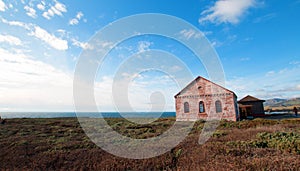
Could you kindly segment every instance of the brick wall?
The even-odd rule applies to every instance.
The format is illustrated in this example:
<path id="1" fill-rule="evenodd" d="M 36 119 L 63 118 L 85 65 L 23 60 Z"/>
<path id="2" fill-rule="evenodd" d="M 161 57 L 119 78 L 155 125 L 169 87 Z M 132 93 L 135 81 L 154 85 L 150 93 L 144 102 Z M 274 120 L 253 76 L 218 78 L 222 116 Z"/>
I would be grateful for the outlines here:
<path id="1" fill-rule="evenodd" d="M 200 79 L 198 78 L 182 91 L 175 97 L 176 105 L 176 120 L 181 121 L 194 121 L 200 119 L 215 119 L 220 117 L 223 119 L 229 120 L 236 121 L 238 116 L 237 115 L 235 107 L 236 95 L 235 97 L 234 93 L 219 86 L 207 80 L 200 77 Z M 216 112 L 216 108 L 215 103 L 218 99 L 221 102 L 222 112 L 218 113 Z M 199 104 L 200 100 L 204 102 L 205 110 L 204 114 L 199 112 Z M 184 105 L 185 101 L 189 103 L 189 112 L 187 113 L 184 112 Z"/>

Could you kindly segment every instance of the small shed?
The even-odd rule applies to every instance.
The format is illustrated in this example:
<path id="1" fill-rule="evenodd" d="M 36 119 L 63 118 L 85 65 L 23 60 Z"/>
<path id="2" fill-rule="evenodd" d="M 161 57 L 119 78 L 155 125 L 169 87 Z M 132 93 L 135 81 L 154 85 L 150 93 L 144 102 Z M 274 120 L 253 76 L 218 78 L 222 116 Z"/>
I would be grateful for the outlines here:
<path id="1" fill-rule="evenodd" d="M 264 110 L 264 106 L 263 104 L 265 101 L 249 95 L 240 100 L 238 102 L 241 118 L 253 117 L 254 116 L 264 116 L 265 114 Z"/>

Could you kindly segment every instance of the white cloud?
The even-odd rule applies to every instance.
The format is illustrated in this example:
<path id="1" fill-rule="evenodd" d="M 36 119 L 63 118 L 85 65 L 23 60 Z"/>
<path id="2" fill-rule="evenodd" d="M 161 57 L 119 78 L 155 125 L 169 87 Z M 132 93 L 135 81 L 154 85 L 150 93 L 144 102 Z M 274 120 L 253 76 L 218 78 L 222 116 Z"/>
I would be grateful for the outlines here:
<path id="1" fill-rule="evenodd" d="M 42 11 L 45 10 L 45 6 L 41 4 L 39 4 L 38 3 L 37 8 Z"/>
<path id="2" fill-rule="evenodd" d="M 97 44 L 97 46 L 103 47 L 104 48 L 108 48 L 106 47 L 111 48 L 112 48 L 114 44 L 113 42 L 103 41 L 99 41 Z"/>
<path id="3" fill-rule="evenodd" d="M 57 37 L 54 35 L 48 32 L 44 29 L 31 23 L 25 23 L 17 21 L 8 21 L 2 18 L 2 19 L 0 18 L 3 23 L 13 26 L 18 26 L 23 28 L 29 31 L 29 36 L 33 36 L 43 41 L 49 45 L 53 48 L 59 50 L 67 50 L 68 48 L 68 41 Z"/>
<path id="4" fill-rule="evenodd" d="M 202 33 L 198 33 L 196 30 L 190 29 L 189 30 L 185 29 L 181 31 L 180 30 L 180 35 L 181 35 L 186 39 L 188 40 L 192 38 L 198 39 L 197 38 L 203 37 L 203 34 Z"/>
<path id="5" fill-rule="evenodd" d="M 69 23 L 71 25 L 77 25 L 79 23 L 78 19 L 74 18 L 70 20 Z"/>
<path id="6" fill-rule="evenodd" d="M 293 65 L 299 65 L 300 63 L 300 61 L 292 61 L 288 64 Z"/>
<path id="7" fill-rule="evenodd" d="M 6 4 L 1 0 L 0 1 L 0 11 L 3 11 L 4 12 L 7 8 Z"/>
<path id="8" fill-rule="evenodd" d="M 35 110 L 40 111 L 56 111 L 63 107 L 66 110 L 72 110 L 73 99 L 72 96 L 72 77 L 68 74 L 50 65 L 43 62 L 34 60 L 25 54 L 21 53 L 21 54 L 8 51 L 0 48 L 0 72 L 3 74 L 0 74 L 0 103 L 2 108 L 8 108 L 13 111 Z"/>
<path id="9" fill-rule="evenodd" d="M 142 41 L 138 42 L 138 53 L 141 53 L 146 51 L 150 49 L 148 48 L 153 44 L 151 42 L 145 41 Z"/>
<path id="10" fill-rule="evenodd" d="M 211 41 L 211 45 L 215 48 L 217 48 L 222 46 L 226 43 L 220 41 L 216 39 L 212 39 Z"/>
<path id="11" fill-rule="evenodd" d="M 36 12 L 36 10 L 26 5 L 24 8 L 27 12 L 26 13 L 27 15 L 33 18 L 36 18 L 37 17 Z"/>
<path id="12" fill-rule="evenodd" d="M 68 37 L 68 32 L 66 30 L 62 29 L 58 29 L 57 31 L 56 29 L 56 33 L 61 37 L 66 37 L 64 36 Z"/>
<path id="13" fill-rule="evenodd" d="M 40 2 L 42 3 L 37 4 L 37 8 L 42 11 L 46 10 L 45 9 L 45 2 L 43 1 Z"/>
<path id="14" fill-rule="evenodd" d="M 113 102 L 112 95 L 112 88 L 113 80 L 111 77 L 107 77 L 105 76 L 99 81 L 95 82 L 95 85 L 94 90 L 95 98 L 97 105 L 102 112 L 105 111 L 113 111 L 113 105 L 112 107 Z"/>
<path id="15" fill-rule="evenodd" d="M 198 22 L 202 23 L 208 21 L 214 23 L 220 24 L 221 23 L 230 23 L 235 24 L 239 23 L 242 16 L 246 13 L 249 8 L 254 7 L 256 3 L 255 0 L 219 0 L 215 2 L 214 6 L 213 6 L 206 10 L 201 13 L 201 17 Z"/>
<path id="16" fill-rule="evenodd" d="M 93 49 L 93 46 L 86 42 L 81 42 L 75 39 L 72 39 L 72 43 L 73 45 L 81 48 L 85 50 L 88 49 Z"/>
<path id="17" fill-rule="evenodd" d="M 18 38 L 10 35 L 4 35 L 0 34 L 0 42 L 5 42 L 11 45 L 18 45 L 16 46 L 22 45 L 22 41 Z"/>
<path id="18" fill-rule="evenodd" d="M 56 9 L 62 12 L 66 12 L 67 11 L 65 5 L 61 3 L 57 2 L 56 1 L 55 7 Z"/>
<path id="19" fill-rule="evenodd" d="M 77 13 L 76 18 L 80 20 L 83 16 L 84 15 L 81 11 Z"/>
<path id="20" fill-rule="evenodd" d="M 269 77 L 267 76 L 273 76 L 275 73 L 275 71 L 270 71 L 268 72 L 267 72 L 265 76 Z"/>
<path id="21" fill-rule="evenodd" d="M 154 76 L 148 75 L 142 75 L 137 73 L 131 74 L 126 73 L 122 73 L 122 79 L 118 80 L 114 80 L 114 78 L 105 76 L 99 81 L 95 83 L 94 93 L 96 102 L 100 110 L 105 111 L 114 111 L 118 109 L 122 112 L 134 110 L 135 111 L 151 111 L 152 108 L 156 111 L 174 111 L 175 107 L 174 96 L 179 90 L 176 84 L 172 79 L 163 75 L 158 75 Z M 114 91 L 126 91 L 128 94 L 128 98 L 124 97 L 117 97 L 118 99 L 114 99 L 113 93 L 113 84 L 120 88 Z M 123 90 L 124 85 L 128 85 L 128 89 Z M 154 96 L 159 92 L 163 96 Z M 126 100 L 130 105 L 129 107 L 126 102 L 125 104 Z M 116 103 L 116 100 L 118 100 L 119 103 Z M 120 99 L 123 98 L 120 102 Z"/>
<path id="22" fill-rule="evenodd" d="M 56 1 L 54 6 L 51 6 L 50 9 L 49 9 L 42 14 L 44 18 L 48 19 L 48 20 L 55 16 L 55 15 L 62 16 L 62 12 L 63 13 L 67 12 L 66 6 L 63 4 L 57 1 Z"/>
<path id="23" fill-rule="evenodd" d="M 77 25 L 81 19 L 84 15 L 81 11 L 77 13 L 76 17 L 70 20 L 69 23 L 71 25 Z"/>
<path id="24" fill-rule="evenodd" d="M 43 17 L 49 20 L 51 19 L 51 18 L 48 13 L 49 12 L 44 12 L 42 15 Z"/>
<path id="25" fill-rule="evenodd" d="M 43 41 L 52 47 L 58 50 L 67 50 L 68 48 L 68 41 L 58 38 L 55 36 L 49 33 L 45 30 L 41 28 L 38 26 L 34 26 L 34 31 L 31 32 L 30 35 L 34 36 Z"/>
<path id="26" fill-rule="evenodd" d="M 299 81 L 298 76 L 300 71 L 300 67 L 293 67 L 295 68 L 281 69 L 275 70 L 267 72 L 264 74 L 257 74 L 241 78 L 237 78 L 231 79 L 227 82 L 226 81 L 226 86 L 237 94 L 239 98 L 241 98 L 249 94 L 264 99 L 269 99 L 278 97 L 283 98 L 291 98 L 296 96 L 300 96 Z"/>
<path id="27" fill-rule="evenodd" d="M 21 27 L 28 30 L 30 29 L 30 25 L 32 24 L 27 24 L 22 22 L 16 21 L 7 21 L 6 19 L 0 18 L 2 20 L 0 21 L 11 26 L 16 26 Z"/>

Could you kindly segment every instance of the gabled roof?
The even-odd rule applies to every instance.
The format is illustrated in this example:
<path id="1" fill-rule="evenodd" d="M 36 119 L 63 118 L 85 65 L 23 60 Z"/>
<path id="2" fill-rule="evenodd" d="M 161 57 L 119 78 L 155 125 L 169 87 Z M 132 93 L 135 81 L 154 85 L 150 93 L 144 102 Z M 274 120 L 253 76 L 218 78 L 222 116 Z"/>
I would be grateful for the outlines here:
<path id="1" fill-rule="evenodd" d="M 247 102 L 255 102 L 260 101 L 261 102 L 265 102 L 265 100 L 262 100 L 249 95 L 247 96 L 242 99 L 238 101 L 238 103 Z"/>
<path id="2" fill-rule="evenodd" d="M 178 93 L 174 96 L 175 98 L 179 95 L 184 91 L 187 89 L 193 84 L 199 80 L 202 79 L 215 85 L 223 89 L 232 93 L 237 97 L 235 93 L 234 92 L 219 85 L 203 77 L 199 76 L 196 78 L 191 82 L 184 88 Z"/>

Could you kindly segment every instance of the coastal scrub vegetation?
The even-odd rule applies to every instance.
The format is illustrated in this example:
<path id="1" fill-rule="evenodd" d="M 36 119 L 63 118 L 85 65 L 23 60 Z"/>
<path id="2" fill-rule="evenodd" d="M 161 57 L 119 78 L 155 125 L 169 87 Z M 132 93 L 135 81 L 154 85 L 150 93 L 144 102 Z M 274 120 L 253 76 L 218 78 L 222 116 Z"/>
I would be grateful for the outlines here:
<path id="1" fill-rule="evenodd" d="M 56 169 L 68 170 L 72 169 L 81 170 L 89 169 L 94 170 L 203 170 L 295 170 L 300 168 L 299 160 L 300 156 L 300 119 L 289 119 L 277 120 L 257 119 L 238 122 L 221 121 L 219 126 L 210 139 L 204 144 L 199 145 L 198 140 L 205 123 L 203 120 L 196 122 L 191 132 L 187 138 L 172 150 L 160 156 L 148 159 L 138 160 L 121 158 L 110 154 L 95 145 L 85 134 L 76 118 L 54 118 L 52 119 L 8 119 L 4 125 L 0 125 L 0 170 L 12 170 L 16 169 L 23 170 L 58 170 Z M 122 119 L 106 119 L 107 123 L 116 131 L 125 136 L 142 139 L 157 136 L 170 128 L 175 123 L 175 118 L 162 118 L 150 124 L 138 124 Z"/>

